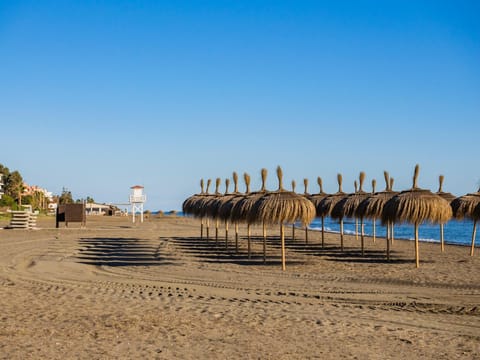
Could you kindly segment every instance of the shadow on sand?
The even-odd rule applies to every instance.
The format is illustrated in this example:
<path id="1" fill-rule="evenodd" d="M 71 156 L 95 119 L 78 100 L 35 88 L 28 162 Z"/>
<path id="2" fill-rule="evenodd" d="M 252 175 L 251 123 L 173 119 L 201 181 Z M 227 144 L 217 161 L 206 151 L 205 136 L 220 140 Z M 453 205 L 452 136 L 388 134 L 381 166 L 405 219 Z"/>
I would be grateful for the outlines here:
<path id="1" fill-rule="evenodd" d="M 238 238 L 241 246 L 238 252 L 236 252 L 235 241 L 231 237 L 227 244 L 224 238 L 219 238 L 218 240 L 195 237 L 178 237 L 168 238 L 168 240 L 173 242 L 181 248 L 182 252 L 190 254 L 205 262 L 226 262 L 241 265 L 281 265 L 281 259 L 280 255 L 281 249 L 280 238 L 277 236 L 267 236 L 266 241 L 267 249 L 267 256 L 264 263 L 263 253 L 258 252 L 258 246 L 262 247 L 263 237 L 259 236 L 252 236 L 251 240 L 255 247 L 256 251 L 251 253 L 250 259 L 244 246 L 247 242 L 247 238 L 243 236 Z M 344 247 L 343 253 L 339 245 L 326 244 L 322 249 L 321 244 L 315 243 L 308 243 L 307 245 L 303 239 L 297 239 L 293 241 L 289 239 L 284 243 L 288 251 L 304 255 L 324 257 L 328 261 L 366 263 L 372 263 L 398 264 L 411 263 L 413 259 L 396 258 L 397 253 L 392 249 L 390 253 L 390 260 L 387 260 L 385 250 L 379 246 L 379 249 L 365 249 L 363 256 L 359 244 L 359 248 L 354 248 Z M 298 259 L 292 259 L 287 256 L 287 263 L 291 265 L 298 264 L 303 264 L 307 261 L 302 261 Z M 272 250 L 279 255 L 271 256 Z"/>
<path id="2" fill-rule="evenodd" d="M 112 266 L 156 266 L 170 264 L 169 259 L 161 256 L 159 247 L 155 247 L 144 240 L 136 238 L 98 238 L 83 238 L 79 240 L 80 248 L 80 254 L 76 257 L 80 263 L 99 266 L 101 265 Z"/>

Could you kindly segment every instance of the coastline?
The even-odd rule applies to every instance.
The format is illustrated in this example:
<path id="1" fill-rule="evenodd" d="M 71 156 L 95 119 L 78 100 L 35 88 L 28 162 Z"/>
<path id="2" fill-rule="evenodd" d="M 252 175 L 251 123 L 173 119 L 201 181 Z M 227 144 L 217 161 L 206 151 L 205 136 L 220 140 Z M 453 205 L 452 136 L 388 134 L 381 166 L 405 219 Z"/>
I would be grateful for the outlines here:
<path id="1" fill-rule="evenodd" d="M 218 243 L 199 239 L 200 221 L 184 217 L 150 217 L 144 224 L 132 224 L 128 218 L 88 217 L 86 230 L 73 224 L 68 228 L 55 229 L 49 219 L 39 219 L 39 230 L 5 230 L 0 233 L 0 305 L 3 310 L 0 337 L 1 358 L 104 358 L 125 357 L 170 358 L 278 358 L 282 359 L 325 358 L 393 359 L 408 358 L 475 358 L 480 352 L 480 255 L 470 257 L 464 245 L 449 245 L 442 254 L 438 244 L 422 243 L 420 247 L 421 267 L 415 270 L 412 243 L 408 240 L 394 240 L 391 262 L 384 260 L 385 239 L 377 238 L 376 244 L 366 236 L 366 257 L 360 254 L 360 241 L 349 235 L 345 235 L 345 252 L 339 252 L 339 234 L 327 233 L 325 249 L 320 247 L 320 231 L 309 231 L 309 243 L 305 245 L 303 229 L 296 230 L 297 239 L 291 242 L 291 229 L 287 229 L 287 272 L 281 272 L 277 227 L 268 228 L 267 263 L 263 265 L 261 227 L 253 228 L 252 257 L 248 260 L 244 226 L 240 226 L 240 254 L 234 254 L 234 228 L 230 228 L 228 250 L 224 246 L 224 231 L 222 226 Z"/>

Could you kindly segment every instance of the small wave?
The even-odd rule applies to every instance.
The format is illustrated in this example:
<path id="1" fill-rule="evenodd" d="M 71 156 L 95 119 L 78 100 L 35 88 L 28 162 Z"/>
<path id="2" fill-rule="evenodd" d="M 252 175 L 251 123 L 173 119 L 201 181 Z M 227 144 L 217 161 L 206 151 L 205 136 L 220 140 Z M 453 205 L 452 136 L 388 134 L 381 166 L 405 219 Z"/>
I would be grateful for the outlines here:
<path id="1" fill-rule="evenodd" d="M 419 238 L 419 241 L 424 242 L 437 243 L 441 241 L 437 239 L 427 238 Z M 413 237 L 411 237 L 406 240 L 409 240 L 413 241 L 416 239 Z"/>
<path id="2" fill-rule="evenodd" d="M 320 225 L 320 227 L 316 226 L 311 226 L 313 227 L 309 227 L 309 230 L 317 231 L 321 231 L 322 229 Z M 332 230 L 330 227 L 324 227 L 325 232 L 339 233 L 339 231 Z"/>

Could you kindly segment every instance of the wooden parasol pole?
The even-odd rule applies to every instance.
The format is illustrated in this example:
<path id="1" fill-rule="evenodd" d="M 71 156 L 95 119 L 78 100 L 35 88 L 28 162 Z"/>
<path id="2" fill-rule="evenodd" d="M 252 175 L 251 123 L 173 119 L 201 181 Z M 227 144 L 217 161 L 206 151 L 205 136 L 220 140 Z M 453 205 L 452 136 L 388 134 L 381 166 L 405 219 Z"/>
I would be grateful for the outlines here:
<path id="1" fill-rule="evenodd" d="M 440 229 L 441 245 L 441 252 L 444 252 L 445 251 L 444 242 L 444 224 L 440 224 Z"/>
<path id="2" fill-rule="evenodd" d="M 360 220 L 361 236 L 361 253 L 363 257 L 364 255 L 364 225 L 363 216 Z"/>
<path id="3" fill-rule="evenodd" d="M 476 233 L 476 229 L 477 221 L 475 218 L 474 223 L 472 235 L 471 247 L 470 256 L 473 256 L 474 254 L 475 241 Z"/>
<path id="4" fill-rule="evenodd" d="M 225 220 L 225 248 L 228 249 L 228 220 Z"/>
<path id="5" fill-rule="evenodd" d="M 210 238 L 209 233 L 209 220 L 207 217 L 206 222 L 206 232 L 207 242 Z"/>
<path id="6" fill-rule="evenodd" d="M 390 222 L 387 222 L 387 226 L 386 241 L 387 260 L 388 261 L 390 261 L 390 243 L 389 239 L 390 235 Z"/>
<path id="7" fill-rule="evenodd" d="M 264 265 L 266 262 L 266 226 L 264 221 L 263 223 L 263 259 Z"/>
<path id="8" fill-rule="evenodd" d="M 341 243 L 341 250 L 343 253 L 344 249 L 344 233 L 343 229 L 344 225 L 343 222 L 343 217 L 340 221 L 340 227 Z"/>
<path id="9" fill-rule="evenodd" d="M 235 252 L 238 253 L 238 233 L 239 229 L 238 224 L 239 223 L 235 222 Z"/>
<path id="10" fill-rule="evenodd" d="M 282 270 L 285 271 L 286 269 L 286 261 L 285 246 L 284 225 L 283 222 L 280 226 L 281 242 L 281 247 L 282 265 Z"/>
<path id="11" fill-rule="evenodd" d="M 416 268 L 419 268 L 420 265 L 419 260 L 419 240 L 418 227 L 418 223 L 416 223 L 414 224 L 415 238 L 415 254 Z"/>
<path id="12" fill-rule="evenodd" d="M 251 229 L 250 224 L 247 224 L 247 235 L 248 251 L 248 259 L 251 259 Z"/>
<path id="13" fill-rule="evenodd" d="M 322 229 L 322 250 L 324 247 L 324 216 L 321 217 Z"/>

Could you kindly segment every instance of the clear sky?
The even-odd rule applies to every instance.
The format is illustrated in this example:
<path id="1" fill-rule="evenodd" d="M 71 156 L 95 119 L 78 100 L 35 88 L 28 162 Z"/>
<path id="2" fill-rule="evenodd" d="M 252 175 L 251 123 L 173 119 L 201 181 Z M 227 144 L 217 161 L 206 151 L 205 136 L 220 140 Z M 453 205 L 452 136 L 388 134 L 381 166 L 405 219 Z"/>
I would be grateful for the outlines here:
<path id="1" fill-rule="evenodd" d="M 282 165 L 287 185 L 295 178 L 300 192 L 303 178 L 310 178 L 310 192 L 317 192 L 316 177 L 323 177 L 325 192 L 336 192 L 336 173 L 343 173 L 345 191 L 351 191 L 360 170 L 366 171 L 368 184 L 375 177 L 383 189 L 383 170 L 388 170 L 395 179 L 396 190 L 410 187 L 414 164 L 421 164 L 419 186 L 437 191 L 439 174 L 445 174 L 444 190 L 459 195 L 477 190 L 480 180 L 479 126 L 480 122 L 480 1 L 280 1 L 10 1 L 0 1 L 0 162 L 12 170 L 19 170 L 28 184 L 42 186 L 58 194 L 66 186 L 76 199 L 91 196 L 99 202 L 126 202 L 132 185 L 145 185 L 148 209 L 180 209 L 183 199 L 199 190 L 199 178 L 231 177 L 232 171 L 251 173 L 254 190 L 260 185 L 260 168 L 269 169 L 269 189 L 276 189 L 275 167 Z"/>

